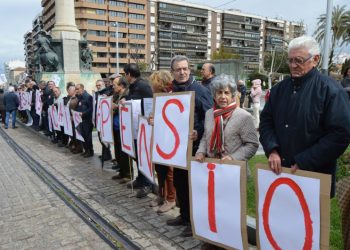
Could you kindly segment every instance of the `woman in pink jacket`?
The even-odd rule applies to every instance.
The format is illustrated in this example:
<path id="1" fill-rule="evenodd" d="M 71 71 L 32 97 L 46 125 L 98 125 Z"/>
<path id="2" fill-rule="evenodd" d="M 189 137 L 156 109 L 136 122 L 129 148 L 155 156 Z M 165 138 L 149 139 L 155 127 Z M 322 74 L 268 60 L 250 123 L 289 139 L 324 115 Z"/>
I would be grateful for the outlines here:
<path id="1" fill-rule="evenodd" d="M 259 129 L 260 117 L 260 98 L 262 94 L 261 84 L 261 80 L 260 79 L 256 79 L 252 81 L 251 95 L 250 93 L 250 95 L 253 101 L 253 113 L 255 128 Z"/>

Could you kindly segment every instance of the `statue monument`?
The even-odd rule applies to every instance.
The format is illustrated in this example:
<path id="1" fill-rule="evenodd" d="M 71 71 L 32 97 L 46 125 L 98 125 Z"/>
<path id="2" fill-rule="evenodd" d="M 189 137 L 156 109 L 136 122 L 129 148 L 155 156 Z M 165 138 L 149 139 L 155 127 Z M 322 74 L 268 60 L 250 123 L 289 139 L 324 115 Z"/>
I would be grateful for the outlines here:
<path id="1" fill-rule="evenodd" d="M 82 39 L 80 32 L 76 26 L 75 19 L 74 0 L 55 0 L 55 25 L 50 34 L 48 34 L 44 31 L 40 33 L 36 42 L 37 48 L 35 56 L 36 74 L 36 80 L 53 80 L 60 89 L 62 93 L 66 93 L 66 83 L 70 81 L 77 83 L 82 83 L 85 85 L 85 89 L 90 92 L 94 87 L 96 80 L 101 79 L 101 74 L 92 72 L 93 53 L 85 38 Z"/>

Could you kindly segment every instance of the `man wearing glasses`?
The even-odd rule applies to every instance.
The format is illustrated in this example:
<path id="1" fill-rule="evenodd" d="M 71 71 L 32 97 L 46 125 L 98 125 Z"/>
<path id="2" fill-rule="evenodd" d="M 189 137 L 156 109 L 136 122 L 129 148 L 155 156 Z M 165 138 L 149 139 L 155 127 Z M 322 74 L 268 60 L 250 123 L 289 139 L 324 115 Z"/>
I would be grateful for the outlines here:
<path id="1" fill-rule="evenodd" d="M 332 185 L 331 196 L 335 195 L 335 182 L 336 160 L 346 149 L 350 141 L 350 120 L 349 101 L 346 93 L 336 81 L 327 76 L 320 74 L 316 67 L 320 59 L 320 47 L 314 38 L 304 36 L 293 39 L 290 43 L 288 49 L 288 60 L 291 76 L 273 87 L 269 98 L 261 114 L 260 129 L 260 141 L 268 158 L 269 165 L 272 171 L 277 174 L 281 173 L 281 167 L 289 167 L 294 172 L 299 169 L 323 173 L 332 175 Z"/>

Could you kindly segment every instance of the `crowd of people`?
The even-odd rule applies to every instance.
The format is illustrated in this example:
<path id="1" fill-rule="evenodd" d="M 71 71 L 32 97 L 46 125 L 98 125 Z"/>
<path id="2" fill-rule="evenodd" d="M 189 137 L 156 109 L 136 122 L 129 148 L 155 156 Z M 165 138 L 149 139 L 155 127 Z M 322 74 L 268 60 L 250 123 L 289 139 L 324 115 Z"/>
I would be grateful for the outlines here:
<path id="1" fill-rule="evenodd" d="M 336 161 L 348 146 L 350 141 L 350 124 L 349 99 L 341 85 L 330 78 L 320 74 L 316 68 L 320 58 L 319 46 L 312 37 L 300 37 L 291 41 L 288 50 L 288 62 L 291 73 L 291 77 L 275 85 L 271 90 L 260 117 L 260 102 L 262 91 L 260 78 L 253 80 L 250 94 L 253 104 L 253 116 L 242 107 L 247 94 L 246 86 L 242 80 L 236 81 L 232 75 L 215 75 L 215 66 L 210 63 L 204 63 L 201 70 L 202 81 L 197 81 L 191 73 L 189 58 L 178 54 L 172 58 L 169 70 L 156 71 L 151 74 L 148 81 L 142 78 L 137 64 L 131 63 L 124 66 L 124 75 L 113 74 L 107 82 L 100 80 L 96 81 L 96 92 L 92 95 L 86 92 L 83 84 L 70 82 L 66 86 L 67 95 L 63 97 L 60 90 L 53 81 L 41 81 L 38 85 L 30 79 L 18 87 L 17 92 L 25 91 L 30 92 L 32 96 L 30 109 L 19 111 L 19 117 L 28 125 L 37 130 L 43 130 L 46 136 L 50 136 L 53 143 L 57 143 L 59 147 L 68 147 L 73 154 L 81 154 L 86 158 L 94 156 L 92 140 L 93 124 L 96 124 L 93 105 L 99 96 L 113 96 L 113 120 L 114 152 L 116 163 L 114 167 L 118 173 L 111 178 L 123 184 L 127 183 L 128 188 L 138 188 L 136 198 L 142 198 L 152 191 L 152 184 L 139 170 L 135 180 L 130 162 L 134 160 L 121 150 L 121 143 L 119 121 L 119 106 L 130 100 L 141 100 L 141 107 L 144 98 L 150 98 L 155 93 L 167 93 L 189 91 L 195 92 L 194 129 L 189 138 L 193 140 L 192 155 L 201 163 L 206 158 L 247 161 L 255 154 L 259 146 L 258 131 L 260 135 L 260 141 L 268 158 L 270 169 L 279 175 L 282 167 L 288 167 L 295 171 L 300 169 L 330 174 L 333 180 L 331 196 L 335 195 L 335 183 Z M 169 226 L 186 226 L 180 236 L 187 237 L 192 236 L 189 196 L 189 186 L 187 170 L 155 164 L 159 188 L 158 197 L 151 202 L 150 206 L 158 208 L 157 213 L 164 213 L 178 205 L 180 209 L 180 215 L 176 218 L 166 221 Z M 79 130 L 85 142 L 77 140 L 75 132 L 72 137 L 65 135 L 62 126 L 61 131 L 50 130 L 49 107 L 58 103 L 61 98 L 71 111 L 80 112 L 82 120 Z M 5 104 L 1 111 L 6 128 L 8 128 L 9 116 L 12 115 L 12 127 L 16 128 L 16 113 L 19 103 L 14 87 L 10 87 L 0 104 Z M 112 160 L 111 147 L 102 141 L 99 134 L 102 149 L 101 161 Z M 35 91 L 40 91 L 42 106 L 41 117 L 35 111 Z M 349 88 L 350 69 L 348 69 L 342 83 L 346 91 L 350 92 Z M 212 244 L 204 244 L 203 249 L 216 249 Z M 153 114 L 149 114 L 148 121 L 153 124 Z"/>

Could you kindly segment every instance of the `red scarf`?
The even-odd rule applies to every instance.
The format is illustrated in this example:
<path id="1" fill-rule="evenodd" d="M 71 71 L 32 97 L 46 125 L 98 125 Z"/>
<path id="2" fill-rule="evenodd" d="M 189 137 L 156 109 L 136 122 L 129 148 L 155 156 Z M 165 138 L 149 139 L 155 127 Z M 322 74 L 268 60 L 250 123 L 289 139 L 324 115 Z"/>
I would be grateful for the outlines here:
<path id="1" fill-rule="evenodd" d="M 223 129 L 224 131 L 223 125 L 223 121 L 231 116 L 233 111 L 236 107 L 236 102 L 233 102 L 225 108 L 221 109 L 217 108 L 215 104 L 214 107 L 214 112 L 213 110 L 214 117 L 214 121 L 215 121 L 213 130 L 212 135 L 210 141 L 210 152 L 214 153 L 215 156 L 217 156 L 221 157 L 221 155 L 224 151 L 224 140 Z"/>

